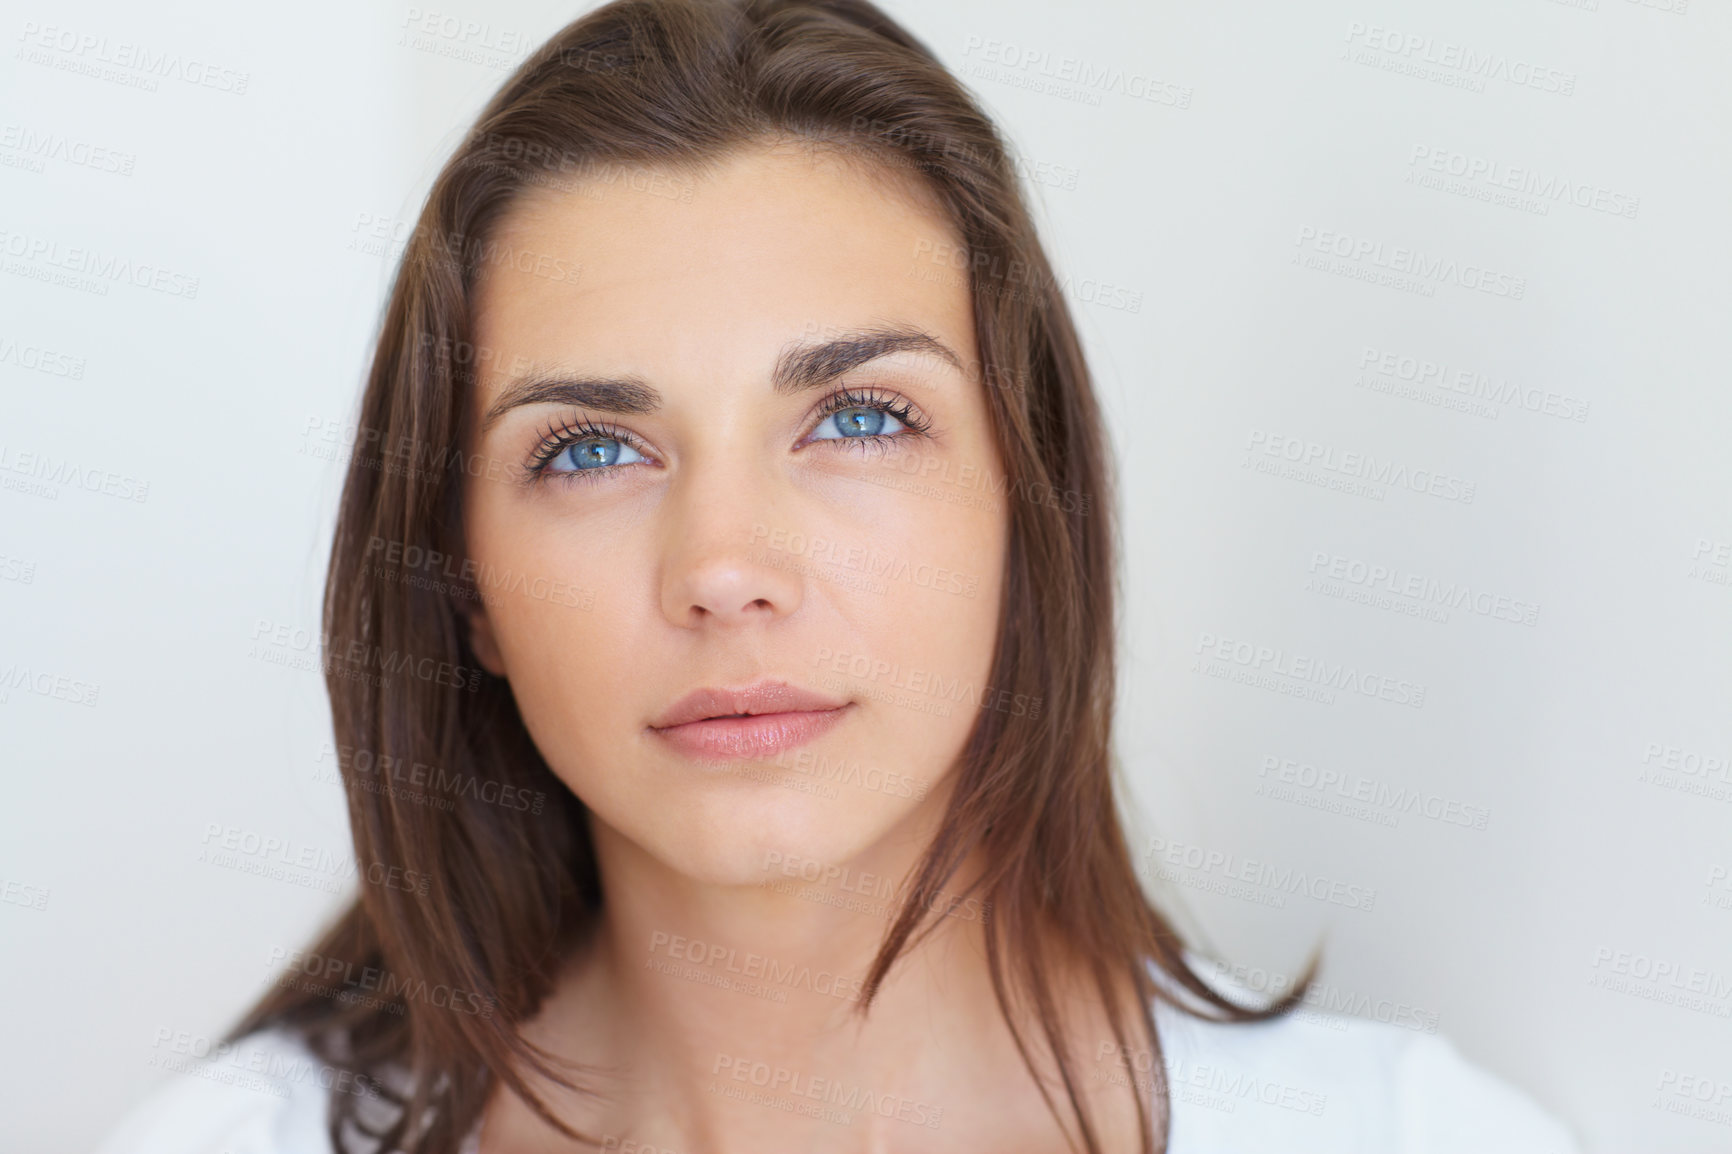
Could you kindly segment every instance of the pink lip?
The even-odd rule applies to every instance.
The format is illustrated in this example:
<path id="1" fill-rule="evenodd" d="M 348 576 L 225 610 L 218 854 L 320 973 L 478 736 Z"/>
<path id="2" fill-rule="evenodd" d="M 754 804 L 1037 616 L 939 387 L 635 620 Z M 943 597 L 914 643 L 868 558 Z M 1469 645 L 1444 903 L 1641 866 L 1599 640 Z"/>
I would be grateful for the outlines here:
<path id="1" fill-rule="evenodd" d="M 691 756 L 709 759 L 762 759 L 810 741 L 840 722 L 851 704 L 778 681 L 766 680 L 738 689 L 703 688 L 686 695 L 649 726 L 651 731 Z"/>
<path id="2" fill-rule="evenodd" d="M 841 721 L 849 706 L 823 711 L 799 711 L 699 720 L 652 731 L 689 755 L 709 759 L 763 759 L 809 742 Z"/>

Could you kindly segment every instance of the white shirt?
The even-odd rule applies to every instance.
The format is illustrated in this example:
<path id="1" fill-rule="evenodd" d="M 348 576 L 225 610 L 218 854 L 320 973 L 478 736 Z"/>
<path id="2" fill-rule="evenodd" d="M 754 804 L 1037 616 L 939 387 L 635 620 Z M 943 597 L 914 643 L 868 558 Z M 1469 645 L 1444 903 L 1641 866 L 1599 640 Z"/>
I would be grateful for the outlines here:
<path id="1" fill-rule="evenodd" d="M 1568 1131 L 1519 1089 L 1464 1059 L 1444 1036 L 1302 1007 L 1269 1023 L 1217 1025 L 1156 1002 L 1156 1016 L 1171 1093 L 1171 1154 L 1581 1154 Z M 225 1053 L 199 1059 L 159 1049 L 159 1063 L 179 1072 L 135 1109 L 105 1141 L 96 1154 L 332 1154 L 324 1125 L 333 1072 L 292 1036 L 275 1032 L 248 1038 Z M 1153 1095 L 1146 1054 L 1082 1055 L 1088 1078 L 1129 1080 Z M 481 1154 L 472 1133 L 463 1154 Z"/>

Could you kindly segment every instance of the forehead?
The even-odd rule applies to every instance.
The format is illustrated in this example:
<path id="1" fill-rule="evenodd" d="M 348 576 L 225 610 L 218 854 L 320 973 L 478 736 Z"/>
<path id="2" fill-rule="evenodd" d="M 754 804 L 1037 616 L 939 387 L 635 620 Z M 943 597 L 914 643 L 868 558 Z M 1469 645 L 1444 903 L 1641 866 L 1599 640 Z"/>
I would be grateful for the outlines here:
<path id="1" fill-rule="evenodd" d="M 971 300 L 966 279 L 948 260 L 959 242 L 940 204 L 920 178 L 855 157 L 782 142 L 736 150 L 696 177 L 655 169 L 621 170 L 562 190 L 532 189 L 515 202 L 489 237 L 476 297 L 476 344 L 493 351 L 492 363 L 570 364 L 631 369 L 659 377 L 762 369 L 788 341 L 886 321 L 912 323 L 942 335 L 962 357 L 974 359 Z"/>

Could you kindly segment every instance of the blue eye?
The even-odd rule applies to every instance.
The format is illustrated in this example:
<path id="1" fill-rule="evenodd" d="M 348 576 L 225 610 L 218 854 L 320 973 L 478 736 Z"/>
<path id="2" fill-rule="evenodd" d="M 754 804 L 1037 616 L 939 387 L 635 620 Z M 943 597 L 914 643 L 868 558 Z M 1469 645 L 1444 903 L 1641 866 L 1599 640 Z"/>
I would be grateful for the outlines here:
<path id="1" fill-rule="evenodd" d="M 543 429 L 541 442 L 527 465 L 526 476 L 531 481 L 547 473 L 559 474 L 564 480 L 602 480 L 617 468 L 647 461 L 631 433 L 584 420 L 561 420 Z M 931 423 L 900 398 L 880 397 L 875 390 L 843 390 L 833 395 L 825 404 L 827 410 L 808 439 L 842 442 L 845 447 L 884 448 L 904 434 L 925 434 Z"/>
<path id="2" fill-rule="evenodd" d="M 545 464 L 549 472 L 579 472 L 632 463 L 645 459 L 636 450 L 618 438 L 603 436 L 589 436 L 562 446 Z"/>
<path id="3" fill-rule="evenodd" d="M 878 436 L 889 436 L 906 427 L 900 419 L 882 406 L 862 406 L 856 405 L 833 412 L 821 422 L 813 434 L 814 439 L 864 438 Z M 837 431 L 832 435 L 823 430 L 833 426 Z M 893 426 L 887 429 L 886 424 Z"/>
<path id="4" fill-rule="evenodd" d="M 528 464 L 527 475 L 532 479 L 547 473 L 557 473 L 564 479 L 598 479 L 612 472 L 615 467 L 634 464 L 645 460 L 628 433 L 585 420 L 557 422 L 543 430 L 541 442 Z"/>

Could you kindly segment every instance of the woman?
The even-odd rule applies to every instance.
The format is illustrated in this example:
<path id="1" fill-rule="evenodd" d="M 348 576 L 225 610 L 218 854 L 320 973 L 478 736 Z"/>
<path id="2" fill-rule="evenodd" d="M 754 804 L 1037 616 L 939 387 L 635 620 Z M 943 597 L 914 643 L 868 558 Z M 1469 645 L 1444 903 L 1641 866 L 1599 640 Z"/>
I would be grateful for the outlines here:
<path id="1" fill-rule="evenodd" d="M 330 688 L 362 886 L 357 901 L 216 1050 L 117 1136 L 109 1150 L 713 1151 L 1571 1150 L 1562 1128 L 1431 1035 L 1292 1014 L 1305 982 L 1261 1008 L 1215 988 L 1144 894 L 1114 804 L 1109 744 L 1114 688 L 1114 503 L 1100 419 L 1076 336 L 994 127 L 927 50 L 865 0 L 620 0 L 566 27 L 511 77 L 435 182 L 389 301 L 343 496 L 324 603 Z"/>

